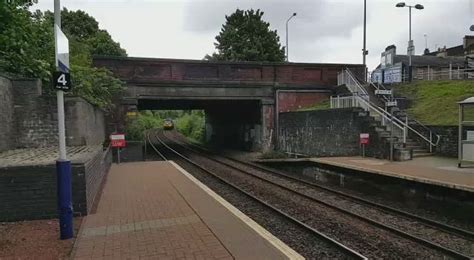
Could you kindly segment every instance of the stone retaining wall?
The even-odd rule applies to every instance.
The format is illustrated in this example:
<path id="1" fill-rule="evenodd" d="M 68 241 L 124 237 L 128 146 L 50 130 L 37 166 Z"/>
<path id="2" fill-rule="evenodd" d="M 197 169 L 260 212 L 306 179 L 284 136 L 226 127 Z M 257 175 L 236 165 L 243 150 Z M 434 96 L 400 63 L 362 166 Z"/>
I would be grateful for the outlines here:
<path id="1" fill-rule="evenodd" d="M 0 120 L 0 152 L 7 150 L 21 148 L 31 148 L 55 146 L 58 142 L 57 111 L 56 97 L 42 95 L 42 89 L 41 82 L 36 79 L 11 79 L 0 76 Z M 83 99 L 78 97 L 67 96 L 65 99 L 66 127 L 66 141 L 68 146 L 78 146 L 102 144 L 105 139 L 105 129 L 104 112 L 100 109 L 92 105 Z"/>
<path id="2" fill-rule="evenodd" d="M 358 114 L 363 111 L 356 109 L 350 108 L 348 109 L 333 109 L 314 111 L 308 111 L 280 113 L 279 151 L 290 152 L 319 157 L 332 156 L 352 156 L 361 155 L 361 151 L 359 143 L 359 133 L 370 133 L 370 143 L 367 147 L 365 155 L 379 158 L 383 158 L 387 157 L 388 149 L 383 141 L 379 138 L 377 133 L 370 126 L 370 117 Z"/>

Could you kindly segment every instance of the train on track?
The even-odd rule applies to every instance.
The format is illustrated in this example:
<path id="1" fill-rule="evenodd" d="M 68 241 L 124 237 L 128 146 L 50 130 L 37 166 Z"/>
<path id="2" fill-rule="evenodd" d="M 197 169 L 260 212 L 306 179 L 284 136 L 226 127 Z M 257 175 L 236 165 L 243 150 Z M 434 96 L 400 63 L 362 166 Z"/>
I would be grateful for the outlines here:
<path id="1" fill-rule="evenodd" d="M 170 130 L 174 129 L 174 124 L 173 120 L 169 119 L 165 119 L 163 125 L 163 129 L 166 130 Z"/>

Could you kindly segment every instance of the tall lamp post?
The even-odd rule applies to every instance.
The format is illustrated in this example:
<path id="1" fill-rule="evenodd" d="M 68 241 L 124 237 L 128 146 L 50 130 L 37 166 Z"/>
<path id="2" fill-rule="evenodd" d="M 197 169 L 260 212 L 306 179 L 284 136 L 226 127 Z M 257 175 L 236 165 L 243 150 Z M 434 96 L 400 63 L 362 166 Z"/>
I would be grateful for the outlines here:
<path id="1" fill-rule="evenodd" d="M 417 4 L 413 6 L 409 5 L 407 5 L 403 2 L 401 2 L 396 4 L 396 7 L 400 7 L 400 8 L 404 7 L 408 7 L 409 9 L 409 37 L 408 46 L 407 50 L 409 58 L 409 81 L 413 80 L 412 79 L 412 57 L 411 57 L 414 53 L 414 47 L 413 42 L 411 36 L 411 9 L 414 8 L 420 10 L 424 9 L 424 6 L 420 4 Z"/>
<path id="2" fill-rule="evenodd" d="M 368 81 L 367 80 L 367 78 L 368 72 L 367 74 L 366 58 L 368 51 L 366 48 L 366 0 L 364 0 L 364 19 L 363 24 L 364 22 L 363 31 L 363 50 L 362 48 L 363 56 L 364 74 L 364 80 Z"/>
<path id="3" fill-rule="evenodd" d="M 289 61 L 289 57 L 288 54 L 289 56 L 288 40 L 288 24 L 291 19 L 297 15 L 297 13 L 293 13 L 288 19 L 286 22 L 286 59 L 287 63 Z"/>

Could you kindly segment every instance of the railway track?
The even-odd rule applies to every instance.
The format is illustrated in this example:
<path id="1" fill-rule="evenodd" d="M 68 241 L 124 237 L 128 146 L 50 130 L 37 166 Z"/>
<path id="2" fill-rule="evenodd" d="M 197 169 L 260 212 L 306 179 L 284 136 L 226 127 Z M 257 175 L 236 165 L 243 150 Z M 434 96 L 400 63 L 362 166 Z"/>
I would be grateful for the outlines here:
<path id="1" fill-rule="evenodd" d="M 241 194 L 268 210 L 275 214 L 280 218 L 295 225 L 305 233 L 318 240 L 320 240 L 327 246 L 322 246 L 324 251 L 324 249 L 332 251 L 324 254 L 326 258 L 358 259 L 368 259 L 368 258 L 354 250 L 335 240 L 322 233 L 299 220 L 293 217 L 279 209 L 230 182 L 221 177 L 217 174 L 185 156 L 168 145 L 155 134 L 155 138 L 159 144 L 177 157 L 196 168 Z M 153 133 L 149 132 L 147 135 L 147 139 L 150 145 L 155 152 L 158 153 L 163 160 L 167 160 L 169 159 L 154 143 L 152 139 Z M 316 256 L 321 258 L 321 253 Z M 291 226 L 288 230 L 292 230 Z"/>
<path id="2" fill-rule="evenodd" d="M 373 208 L 385 215 L 377 217 L 378 219 L 387 218 L 387 213 L 389 217 L 396 216 L 416 224 L 417 226 L 422 225 L 431 230 L 436 235 L 445 235 L 450 245 L 446 246 L 447 249 L 451 248 L 453 252 L 457 250 L 471 256 L 471 259 L 474 254 L 474 233 L 470 231 L 429 219 L 391 207 L 370 201 L 366 199 L 323 186 L 306 180 L 255 164 L 235 159 L 227 156 L 217 155 L 208 150 L 193 144 L 186 143 L 186 145 L 191 146 L 207 154 L 207 156 L 212 156 L 212 159 L 229 167 L 239 170 L 246 169 L 254 169 L 296 182 L 304 187 L 319 190 L 317 197 L 324 197 L 328 192 L 335 196 L 339 200 L 343 199 L 351 202 L 365 205 Z M 182 142 L 178 141 L 182 146 Z"/>
<path id="3" fill-rule="evenodd" d="M 165 144 L 165 141 L 160 141 L 169 148 L 180 154 L 184 158 L 192 157 L 191 153 L 197 154 L 210 160 L 255 179 L 287 192 L 293 196 L 299 196 L 302 200 L 306 200 L 334 210 L 339 214 L 343 214 L 364 222 L 373 226 L 434 250 L 444 256 L 459 259 L 470 259 L 470 256 L 464 253 L 472 253 L 472 234 L 440 223 L 427 220 L 421 218 L 417 216 L 413 217 L 410 213 L 400 213 L 400 210 L 388 208 L 383 205 L 373 203 L 360 198 L 337 191 L 332 191 L 332 196 L 338 195 L 330 202 L 318 198 L 328 196 L 328 189 L 291 176 L 281 176 L 282 174 L 262 167 L 242 162 L 231 158 L 227 158 L 220 156 L 218 160 L 215 155 L 206 153 L 190 148 L 182 143 L 179 144 L 174 141 L 168 139 L 167 142 L 171 142 L 179 147 L 188 151 L 190 155 L 183 155 L 183 152 L 179 152 Z M 418 222 L 409 224 L 415 226 L 421 223 L 431 228 L 439 228 L 432 234 L 436 237 L 440 236 L 441 231 L 444 238 L 441 242 L 448 241 L 447 245 L 442 245 L 433 241 L 423 238 L 416 228 L 405 230 L 393 224 L 399 221 L 399 219 L 392 220 L 392 225 L 374 219 L 368 214 L 360 214 L 360 204 L 372 206 L 368 213 L 375 214 L 379 214 L 384 213 L 383 217 L 387 217 L 386 212 L 389 211 L 392 215 L 388 218 L 393 219 L 395 213 L 401 215 L 405 218 L 414 217 L 410 220 L 416 219 Z M 342 197 L 345 201 L 346 205 L 339 203 L 334 203 L 335 200 L 341 200 Z M 359 212 L 353 210 L 355 202 L 359 203 L 356 208 L 359 207 Z M 287 183 L 283 184 L 280 181 L 284 178 Z M 382 212 L 374 212 L 373 207 Z M 319 188 L 318 192 L 314 192 L 315 188 Z M 168 138 L 165 136 L 161 136 L 161 139 Z M 264 171 L 267 175 L 261 176 Z M 426 235 L 425 233 L 421 232 L 421 235 Z M 321 189 L 325 192 L 321 194 Z M 352 210 L 345 209 L 350 207 Z M 294 183 L 288 183 L 289 180 Z M 347 203 L 350 198 L 350 204 Z M 196 162 L 200 164 L 204 162 Z M 426 227 L 422 230 L 426 231 Z"/>

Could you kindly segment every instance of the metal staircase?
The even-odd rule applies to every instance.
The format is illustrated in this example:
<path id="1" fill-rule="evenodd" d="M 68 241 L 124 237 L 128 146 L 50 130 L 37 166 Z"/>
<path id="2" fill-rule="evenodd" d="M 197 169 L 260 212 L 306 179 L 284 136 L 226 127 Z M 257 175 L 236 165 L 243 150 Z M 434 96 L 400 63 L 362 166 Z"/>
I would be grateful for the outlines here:
<path id="1" fill-rule="evenodd" d="M 398 108 L 397 104 L 392 95 L 378 95 L 376 94 L 390 91 L 381 84 L 368 83 L 364 85 L 352 74 L 350 70 L 346 69 L 338 74 L 338 85 L 345 85 L 352 94 L 348 96 L 342 96 L 331 97 L 330 103 L 332 108 L 362 107 L 369 115 L 375 119 L 375 121 L 380 123 L 375 129 L 379 135 L 383 137 L 389 135 L 395 138 L 396 146 L 412 150 L 412 157 L 429 156 L 433 154 L 433 148 L 439 143 L 439 136 L 437 136 L 428 128 L 419 122 L 413 119 L 408 117 L 406 113 Z"/>

